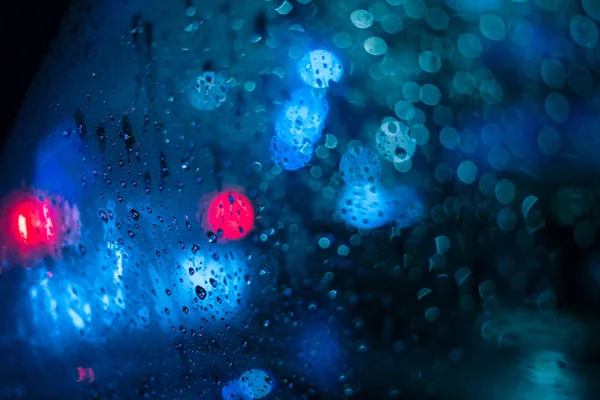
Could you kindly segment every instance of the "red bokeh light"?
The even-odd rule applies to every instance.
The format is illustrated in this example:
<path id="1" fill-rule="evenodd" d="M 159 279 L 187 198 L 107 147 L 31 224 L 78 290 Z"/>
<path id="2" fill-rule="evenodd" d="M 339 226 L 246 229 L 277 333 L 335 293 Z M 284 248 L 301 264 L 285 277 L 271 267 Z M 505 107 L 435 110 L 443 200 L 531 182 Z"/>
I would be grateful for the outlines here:
<path id="1" fill-rule="evenodd" d="M 30 267 L 37 262 L 46 257 L 61 259 L 61 245 L 77 245 L 79 241 L 80 231 L 79 212 L 76 206 L 72 206 L 59 196 L 50 196 L 38 190 L 19 190 L 11 193 L 3 199 L 0 209 L 0 223 L 3 228 L 0 232 L 0 264 L 4 265 L 4 261 L 25 267 Z"/>
<path id="2" fill-rule="evenodd" d="M 239 192 L 231 190 L 227 190 L 216 195 L 212 200 L 208 206 L 206 216 L 209 228 L 218 235 L 223 232 L 219 237 L 230 240 L 239 240 L 247 236 L 254 226 L 254 210 L 250 200 L 246 196 Z"/>
<path id="3" fill-rule="evenodd" d="M 90 383 L 95 381 L 95 374 L 93 369 L 89 368 L 77 367 L 78 377 L 77 382 L 83 382 L 85 381 Z"/>

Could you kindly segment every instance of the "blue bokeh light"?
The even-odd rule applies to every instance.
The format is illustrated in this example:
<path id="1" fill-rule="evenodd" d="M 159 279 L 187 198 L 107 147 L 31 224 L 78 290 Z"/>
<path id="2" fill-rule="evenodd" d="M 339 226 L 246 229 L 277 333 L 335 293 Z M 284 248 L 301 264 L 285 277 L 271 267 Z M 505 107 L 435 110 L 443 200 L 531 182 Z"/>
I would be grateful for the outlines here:
<path id="1" fill-rule="evenodd" d="M 323 389 L 328 390 L 335 386 L 338 380 L 343 361 L 343 354 L 342 347 L 339 341 L 338 333 L 336 329 L 332 329 L 328 324 L 321 322 L 313 322 L 306 325 L 304 330 L 298 337 L 295 349 L 303 370 L 303 375 L 305 375 L 311 384 Z"/>
<path id="2" fill-rule="evenodd" d="M 366 185 L 362 187 L 352 187 L 348 186 L 343 189 L 338 200 L 338 209 L 342 221 L 351 226 L 360 229 L 375 229 L 383 226 L 390 222 L 391 215 L 390 210 L 387 206 L 387 200 L 385 191 L 377 186 Z"/>
<path id="3" fill-rule="evenodd" d="M 339 170 L 342 178 L 346 184 L 357 187 L 363 187 L 366 185 L 372 185 L 380 181 L 382 170 L 381 162 L 376 154 L 372 151 L 364 147 L 357 146 L 349 149 L 345 152 L 340 161 Z"/>
<path id="4" fill-rule="evenodd" d="M 96 259 L 96 265 L 106 264 L 106 267 L 93 270 L 93 279 L 77 268 L 77 261 L 56 263 L 54 273 L 43 267 L 28 270 L 30 274 L 27 303 L 30 312 L 25 313 L 24 318 L 31 317 L 31 322 L 22 322 L 20 335 L 34 347 L 42 347 L 48 351 L 62 351 L 65 347 L 82 342 L 97 343 L 102 341 L 103 333 L 118 326 L 123 329 L 125 325 L 133 327 L 132 318 L 127 319 L 124 315 L 127 309 L 127 293 L 122 281 L 127 262 L 122 248 L 109 244 L 108 248 L 110 256 L 107 263 Z M 146 309 L 144 321 L 146 326 L 148 320 L 148 314 Z M 138 314 L 145 311 L 140 309 Z M 38 329 L 41 325 L 45 329 Z"/>
<path id="5" fill-rule="evenodd" d="M 275 125 L 275 132 L 278 137 L 292 145 L 302 145 L 305 143 L 313 144 L 320 139 L 329 108 L 326 98 L 319 98 L 314 96 L 310 89 L 303 88 L 292 92 L 290 100 L 285 102 L 281 113 L 277 119 Z"/>
<path id="6" fill-rule="evenodd" d="M 36 155 L 33 179 L 32 183 L 34 187 L 45 190 L 51 193 L 59 194 L 70 202 L 75 202 L 80 198 L 82 175 L 84 168 L 84 157 L 83 144 L 79 133 L 74 124 L 62 123 L 48 137 L 39 142 Z"/>
<path id="7" fill-rule="evenodd" d="M 341 80 L 343 73 L 343 67 L 339 59 L 333 54 L 325 50 L 313 50 L 304 55 L 298 64 L 298 73 L 303 81 L 310 86 L 317 88 L 327 88 L 330 81 L 337 82 Z"/>
<path id="8" fill-rule="evenodd" d="M 260 369 L 251 369 L 251 370 L 244 372 L 239 379 L 239 385 L 250 398 L 257 399 L 262 399 L 269 395 L 273 388 L 273 381 L 270 375 L 266 372 Z"/>
<path id="9" fill-rule="evenodd" d="M 278 165 L 285 170 L 293 171 L 304 167 L 309 163 L 312 158 L 314 150 L 311 144 L 307 143 L 303 145 L 296 145 L 290 144 L 276 135 L 274 135 L 271 140 L 269 149 L 270 157 L 274 164 Z"/>
<path id="10" fill-rule="evenodd" d="M 193 81 L 189 88 L 189 97 L 191 105 L 198 110 L 204 111 L 214 109 L 218 107 L 226 101 L 228 89 L 226 79 L 222 74 L 209 71 L 205 71 Z"/>

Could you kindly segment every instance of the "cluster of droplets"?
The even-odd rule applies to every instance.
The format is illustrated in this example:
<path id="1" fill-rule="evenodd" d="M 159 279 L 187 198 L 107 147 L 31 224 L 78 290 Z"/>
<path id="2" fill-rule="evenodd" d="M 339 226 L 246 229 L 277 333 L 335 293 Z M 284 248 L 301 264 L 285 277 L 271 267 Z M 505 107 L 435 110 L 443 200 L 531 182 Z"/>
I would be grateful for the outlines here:
<path id="1" fill-rule="evenodd" d="M 266 398 L 272 390 L 273 380 L 269 374 L 262 370 L 258 369 L 251 369 L 251 370 L 244 372 L 240 377 L 227 383 L 222 390 L 222 395 L 224 399 L 232 399 L 249 400 Z"/>
<path id="2" fill-rule="evenodd" d="M 390 190 L 384 189 L 380 181 L 382 173 L 382 166 L 378 156 L 373 151 L 361 146 L 350 147 L 343 155 L 339 165 L 340 175 L 346 185 L 341 191 L 338 201 L 337 212 L 340 220 L 354 228 L 363 229 L 375 229 L 383 226 L 391 222 L 395 222 L 397 227 L 407 227 L 412 225 L 423 215 L 423 204 L 417 192 L 414 188 L 406 186 L 397 186 Z"/>
<path id="3" fill-rule="evenodd" d="M 205 71 L 198 77 L 194 81 L 189 88 L 189 96 L 191 105 L 195 108 L 202 111 L 211 110 L 220 106 L 227 98 L 228 86 L 225 78 L 222 74 L 211 71 Z"/>
<path id="4" fill-rule="evenodd" d="M 314 144 L 320 140 L 329 109 L 327 101 L 317 89 L 326 89 L 331 81 L 338 82 L 341 78 L 344 69 L 335 55 L 323 50 L 316 50 L 308 53 L 301 59 L 298 65 L 298 72 L 302 80 L 312 88 L 300 88 L 291 94 L 290 99 L 283 104 L 283 108 L 275 123 L 275 132 L 270 143 L 270 157 L 273 162 L 286 170 L 297 170 L 307 165 L 312 158 L 314 151 Z"/>

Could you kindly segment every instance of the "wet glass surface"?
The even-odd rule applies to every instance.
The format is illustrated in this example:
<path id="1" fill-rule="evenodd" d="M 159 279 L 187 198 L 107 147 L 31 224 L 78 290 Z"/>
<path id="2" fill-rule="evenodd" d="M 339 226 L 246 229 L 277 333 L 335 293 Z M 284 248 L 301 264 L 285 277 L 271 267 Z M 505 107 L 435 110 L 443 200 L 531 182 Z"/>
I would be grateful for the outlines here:
<path id="1" fill-rule="evenodd" d="M 600 4 L 590 0 L 212 0 L 81 0 L 72 3 L 19 109 L 2 151 L 0 194 L 0 399 L 583 399 L 600 397 L 597 342 L 600 306 L 599 185 L 600 51 L 599 40 Z"/>

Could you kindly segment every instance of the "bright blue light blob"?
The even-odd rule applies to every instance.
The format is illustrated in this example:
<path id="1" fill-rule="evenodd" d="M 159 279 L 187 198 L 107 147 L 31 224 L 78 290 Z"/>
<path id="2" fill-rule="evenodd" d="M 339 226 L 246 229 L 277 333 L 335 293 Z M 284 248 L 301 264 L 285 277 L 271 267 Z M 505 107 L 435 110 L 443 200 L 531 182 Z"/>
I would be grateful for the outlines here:
<path id="1" fill-rule="evenodd" d="M 253 400 L 253 397 L 247 393 L 247 387 L 241 383 L 242 382 L 238 379 L 229 382 L 224 386 L 221 393 L 224 400 Z"/>
<path id="2" fill-rule="evenodd" d="M 290 144 L 276 135 L 274 135 L 271 140 L 269 152 L 271 160 L 285 170 L 293 171 L 302 168 L 308 164 L 312 158 L 314 150 L 311 144 L 307 143 L 303 145 L 296 145 Z"/>
<path id="3" fill-rule="evenodd" d="M 121 249 L 109 246 L 111 258 L 106 263 L 106 268 L 96 268 L 93 277 L 81 273 L 79 264 L 72 262 L 60 262 L 56 266 L 54 274 L 40 267 L 27 271 L 30 275 L 28 291 L 29 295 L 25 300 L 30 311 L 23 314 L 25 319 L 21 324 L 24 328 L 20 334 L 24 339 L 28 340 L 34 348 L 43 348 L 48 351 L 62 352 L 65 348 L 82 342 L 95 343 L 102 341 L 103 334 L 108 330 L 114 330 L 117 326 L 121 330 L 133 327 L 136 313 L 130 312 L 126 319 L 126 290 L 121 280 L 124 272 L 125 255 Z M 139 309 L 137 313 L 143 313 L 144 309 Z M 97 263 L 103 262 L 96 259 Z"/>
<path id="4" fill-rule="evenodd" d="M 339 59 L 333 54 L 325 50 L 315 50 L 307 53 L 298 63 L 298 73 L 303 81 L 310 86 L 317 88 L 324 88 L 328 87 L 330 81 L 339 82 L 343 74 L 343 67 Z"/>
<path id="5" fill-rule="evenodd" d="M 391 221 L 391 216 L 385 191 L 376 186 L 367 185 L 362 187 L 345 187 L 340 194 L 337 206 L 342 221 L 349 225 L 359 229 L 375 229 L 383 226 Z"/>
<path id="6" fill-rule="evenodd" d="M 275 129 L 276 135 L 290 144 L 295 145 L 302 145 L 305 143 L 313 144 L 320 139 L 329 108 L 325 98 L 318 98 L 314 96 L 310 89 L 300 89 L 292 92 L 290 101 L 285 102 L 281 113 L 275 123 Z"/>
<path id="7" fill-rule="evenodd" d="M 251 369 L 251 370 L 244 372 L 239 379 L 239 384 L 245 394 L 254 399 L 261 399 L 266 397 L 272 391 L 273 381 L 271 377 L 265 371 L 258 369 Z"/>
<path id="8" fill-rule="evenodd" d="M 82 140 L 78 131 L 73 124 L 60 124 L 49 137 L 40 141 L 37 148 L 32 185 L 39 189 L 46 190 L 51 193 L 60 195 L 70 202 L 76 202 L 80 196 L 82 175 L 84 168 L 84 152 Z"/>
<path id="9" fill-rule="evenodd" d="M 340 174 L 345 183 L 354 187 L 363 187 L 367 185 L 373 185 L 380 181 L 382 170 L 381 163 L 379 157 L 372 151 L 364 147 L 357 146 L 349 149 L 345 152 L 341 159 L 339 167 Z"/>
<path id="10" fill-rule="evenodd" d="M 328 389 L 334 387 L 337 383 L 339 376 L 339 372 L 343 357 L 343 352 L 337 336 L 335 330 L 332 330 L 326 323 L 311 323 L 299 337 L 295 349 L 304 374 L 309 382 L 319 388 Z"/>

